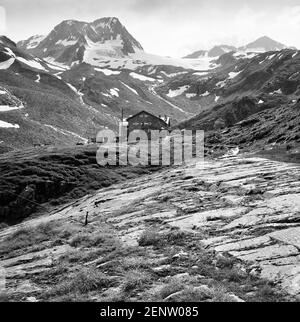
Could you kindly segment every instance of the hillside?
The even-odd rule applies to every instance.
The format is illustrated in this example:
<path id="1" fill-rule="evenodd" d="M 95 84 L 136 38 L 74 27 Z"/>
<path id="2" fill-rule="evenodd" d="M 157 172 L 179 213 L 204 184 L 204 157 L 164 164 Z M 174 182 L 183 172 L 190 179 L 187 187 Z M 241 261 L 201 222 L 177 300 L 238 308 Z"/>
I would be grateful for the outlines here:
<path id="1" fill-rule="evenodd" d="M 72 302 L 84 301 L 97 302 L 137 302 L 141 301 L 180 302 L 265 302 L 297 301 L 299 297 L 299 179 L 300 173 L 299 166 L 244 155 L 239 157 L 215 160 L 196 166 L 197 162 L 130 179 L 100 190 L 17 225 L 0 230 L 0 252 L 1 264 L 6 269 L 7 285 L 6 291 L 0 294 L 0 301 L 42 302 L 47 301 Z"/>
<path id="2" fill-rule="evenodd" d="M 101 110 L 92 109 L 81 103 L 78 95 L 70 85 L 62 80 L 57 75 L 61 69 L 44 61 L 27 54 L 5 38 L 0 38 L 0 121 L 0 133 L 1 149 L 8 149 L 16 147 L 51 144 L 67 144 L 86 141 L 89 136 L 106 125 L 113 126 L 115 119 Z"/>
<path id="3" fill-rule="evenodd" d="M 207 145 L 213 145 L 215 153 L 217 151 L 222 152 L 221 150 L 227 147 L 239 146 L 241 149 L 262 151 L 263 150 L 274 150 L 273 157 L 276 157 L 276 149 L 281 146 L 288 152 L 289 158 L 283 158 L 284 161 L 290 159 L 292 160 L 294 154 L 296 162 L 300 151 L 300 101 L 296 103 L 284 104 L 268 109 L 261 111 L 246 118 L 232 126 L 218 132 L 214 131 L 208 132 L 206 139 Z M 282 153 L 282 151 L 278 150 L 277 159 Z"/>
<path id="4" fill-rule="evenodd" d="M 148 54 L 116 17 L 98 19 L 90 23 L 72 20 L 63 21 L 46 36 L 34 36 L 17 44 L 4 36 L 0 39 L 0 262 L 5 271 L 5 291 L 0 290 L 0 301 L 42 302 L 47 301 L 134 302 L 138 301 L 183 302 L 262 302 L 297 301 L 299 297 L 299 258 L 300 128 L 300 53 L 266 37 L 240 48 L 226 45 L 216 46 L 209 51 L 198 51 L 182 59 L 175 59 Z M 120 144 L 117 152 L 120 162 L 115 166 L 100 166 L 97 162 L 97 145 L 86 142 L 104 128 L 117 129 L 122 113 L 127 117 L 142 110 L 171 116 L 172 129 L 205 130 L 203 155 L 194 155 L 195 140 L 183 140 L 182 151 L 193 151 L 191 158 L 185 156 L 183 164 L 174 166 L 172 153 L 169 166 L 130 166 L 120 156 L 128 152 L 128 145 Z M 152 140 L 151 152 L 161 151 L 161 144 Z M 130 151 L 137 155 L 139 145 L 130 144 Z M 149 162 L 149 151 L 140 157 Z M 166 148 L 176 152 L 173 145 Z"/>
<path id="5" fill-rule="evenodd" d="M 160 170 L 159 166 L 148 167 L 144 166 L 120 166 L 102 167 L 97 164 L 96 157 L 97 148 L 94 144 L 87 146 L 78 146 L 62 148 L 46 147 L 32 148 L 24 149 L 3 154 L 0 161 L 0 170 L 1 174 L 0 181 L 0 224 L 15 224 L 22 221 L 33 214 L 42 214 L 49 211 L 53 211 L 59 205 L 68 203 L 95 191 L 99 189 L 107 187 L 118 182 L 123 181 Z"/>
<path id="6" fill-rule="evenodd" d="M 3 36 L 0 41 L 0 70 L 1 82 L 0 103 L 3 104 L 0 110 L 0 153 L 16 148 L 45 145 L 66 145 L 86 142 L 90 138 L 96 137 L 98 131 L 106 127 L 116 130 L 123 109 L 125 118 L 143 109 L 156 115 L 165 114 L 171 117 L 173 124 L 194 116 L 198 111 L 198 107 L 190 105 L 178 106 L 165 97 L 161 97 L 155 89 L 162 83 L 201 66 L 212 70 L 217 66 L 210 60 L 195 60 L 192 65 L 186 60 L 161 57 L 145 53 L 138 41 L 133 38 L 116 17 L 99 19 L 91 23 L 70 20 L 64 21 L 53 29 L 47 36 L 34 36 L 17 44 Z"/>
<path id="7" fill-rule="evenodd" d="M 52 144 L 65 145 L 86 142 L 90 137 L 95 137 L 98 131 L 106 127 L 116 130 L 122 113 L 127 117 L 140 111 L 145 110 L 156 115 L 166 114 L 171 117 L 171 123 L 182 128 L 199 128 L 207 131 L 231 126 L 253 114 L 279 106 L 297 101 L 299 94 L 299 78 L 300 56 L 298 50 L 284 49 L 285 46 L 267 37 L 262 37 L 240 48 L 225 45 L 213 47 L 210 52 L 200 51 L 181 59 L 174 59 L 152 55 L 144 51 L 141 44 L 130 34 L 116 17 L 98 19 L 90 23 L 72 20 L 64 21 L 58 25 L 46 36 L 34 36 L 17 44 L 4 37 L 0 40 L 0 105 L 0 151 L 4 152 L 15 147 Z M 265 52 L 251 50 L 260 46 Z"/>
<path id="8" fill-rule="evenodd" d="M 270 52 L 259 54 L 252 58 L 235 59 L 235 54 L 230 53 L 220 57 L 218 61 L 222 60 L 225 67 L 210 74 L 196 76 L 195 73 L 189 73 L 175 81 L 171 81 L 167 84 L 160 87 L 160 90 L 168 95 L 168 91 L 175 91 L 180 88 L 184 88 L 184 90 L 173 97 L 174 102 L 186 102 L 188 99 L 193 104 L 200 106 L 202 110 L 198 115 L 178 125 L 181 128 L 194 128 L 208 130 L 218 129 L 233 125 L 253 114 L 279 106 L 297 102 L 299 96 L 300 84 L 300 80 L 298 71 L 300 66 L 300 56 L 298 51 L 289 49 L 277 52 Z"/>

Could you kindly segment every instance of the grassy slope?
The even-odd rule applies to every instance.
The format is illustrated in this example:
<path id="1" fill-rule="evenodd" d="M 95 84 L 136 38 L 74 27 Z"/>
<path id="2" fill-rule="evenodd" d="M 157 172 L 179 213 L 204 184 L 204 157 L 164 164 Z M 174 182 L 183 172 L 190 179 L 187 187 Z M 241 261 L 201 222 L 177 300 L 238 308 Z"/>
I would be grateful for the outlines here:
<path id="1" fill-rule="evenodd" d="M 80 104 L 78 96 L 62 81 L 52 76 L 45 73 L 40 73 L 41 80 L 39 84 L 35 82 L 38 73 L 26 70 L 19 66 L 16 71 L 21 75 L 17 75 L 9 71 L 0 71 L 1 79 L 0 84 L 21 100 L 24 104 L 25 108 L 18 111 L 14 111 L 0 114 L 1 120 L 21 125 L 19 129 L 0 129 L 0 137 L 4 142 L 5 145 L 19 148 L 36 144 L 62 143 L 79 142 L 80 138 L 70 135 L 65 135 L 48 127 L 43 124 L 51 125 L 60 129 L 73 132 L 83 137 L 95 136 L 104 124 L 112 125 L 113 121 L 109 118 L 100 110 L 96 110 Z"/>
<path id="2" fill-rule="evenodd" d="M 206 145 L 213 147 L 215 151 L 222 150 L 228 146 L 237 146 L 250 150 L 264 150 L 267 146 L 271 147 L 276 146 L 287 146 L 287 150 L 292 150 L 300 145 L 300 103 L 294 104 L 286 104 L 255 114 L 227 129 L 218 131 L 208 132 L 206 135 Z"/>
<path id="3" fill-rule="evenodd" d="M 227 68 L 221 69 L 206 79 L 201 77 L 197 80 L 194 75 L 183 75 L 181 80 L 175 80 L 167 85 L 178 89 L 178 86 L 189 85 L 192 93 L 202 94 L 206 91 L 211 94 L 203 98 L 201 95 L 189 100 L 193 103 L 198 102 L 201 108 L 196 116 L 179 124 L 178 127 L 183 128 L 189 128 L 207 130 L 211 130 L 231 126 L 253 114 L 280 106 L 289 102 L 293 99 L 298 99 L 300 91 L 300 80 L 298 72 L 300 64 L 300 55 L 293 50 L 286 50 L 279 52 L 271 52 L 260 54 L 249 60 L 244 60 L 238 61 Z M 234 77 L 229 79 L 229 72 L 240 72 Z M 220 98 L 217 103 L 214 100 L 216 96 Z M 226 80 L 226 83 L 220 85 L 219 82 Z M 180 96 L 175 99 L 185 98 Z"/>
<path id="4" fill-rule="evenodd" d="M 147 174 L 159 169 L 159 167 L 148 168 L 142 167 L 100 167 L 96 161 L 96 146 L 75 146 L 66 148 L 37 148 L 3 154 L 0 161 L 0 222 L 15 223 L 27 217 L 38 210 L 45 210 L 45 203 L 50 203 L 54 205 L 65 203 L 71 200 L 85 195 L 89 192 L 108 186 L 122 180 L 136 177 L 140 175 Z"/>
<path id="5" fill-rule="evenodd" d="M 25 278 L 38 287 L 29 294 L 40 301 L 54 301 L 65 302 L 88 301 L 128 302 L 136 301 L 191 302 L 235 302 L 239 300 L 265 302 L 294 301 L 272 283 L 250 274 L 252 267 L 228 255 L 218 255 L 211 251 L 206 250 L 201 241 L 202 236 L 177 230 L 172 230 L 162 233 L 157 230 L 159 223 L 149 223 L 149 230 L 145 230 L 139 240 L 139 246 L 126 246 L 121 243 L 115 231 L 103 219 L 84 226 L 79 223 L 73 223 L 52 222 L 38 226 L 20 229 L 3 239 L 0 246 L 0 257 L 4 259 L 44 250 L 50 247 L 55 247 L 64 245 L 70 249 L 52 262 L 51 268 Z M 10 286 L 5 293 L 0 294 L 0 301 L 24 301 L 29 296 L 21 291 L 10 292 Z M 12 279 L 8 277 L 7 283 L 12 286 Z M 25 276 L 19 276 L 19 282 L 23 280 Z"/>

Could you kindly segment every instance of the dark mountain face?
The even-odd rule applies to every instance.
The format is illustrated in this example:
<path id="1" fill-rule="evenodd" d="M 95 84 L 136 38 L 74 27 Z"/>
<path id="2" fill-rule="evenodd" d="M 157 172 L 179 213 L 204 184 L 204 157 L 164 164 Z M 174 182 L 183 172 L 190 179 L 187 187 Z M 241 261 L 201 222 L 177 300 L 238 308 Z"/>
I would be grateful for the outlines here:
<path id="1" fill-rule="evenodd" d="M 71 65 L 78 62 L 83 62 L 86 50 L 94 47 L 97 52 L 98 56 L 106 56 L 119 58 L 143 49 L 139 42 L 135 40 L 117 18 L 102 18 L 90 23 L 83 22 L 72 20 L 64 21 L 55 27 L 48 36 L 38 42 L 34 42 L 35 39 L 31 39 L 17 43 L 19 47 L 41 58 L 48 58 L 67 65 Z"/>
<path id="2" fill-rule="evenodd" d="M 5 36 L 0 36 L 0 43 L 2 46 L 15 47 L 16 47 L 16 43 L 15 43 L 11 40 Z"/>
<path id="3" fill-rule="evenodd" d="M 300 141 L 300 101 L 294 102 L 279 104 L 254 114 L 226 129 L 218 131 L 214 130 L 206 133 L 206 146 L 212 146 L 215 152 L 221 152 L 227 146 L 237 146 L 248 149 L 255 147 L 256 150 L 265 150 L 267 146 L 280 145 L 293 147 L 299 147 Z"/>
<path id="4" fill-rule="evenodd" d="M 298 71 L 300 68 L 300 56 L 299 51 L 295 50 L 285 49 L 287 50 L 268 52 L 256 55 L 252 58 L 246 58 L 236 59 L 235 53 L 228 53 L 220 57 L 215 63 L 223 65 L 212 73 L 200 73 L 190 72 L 176 79 L 172 80 L 158 88 L 162 94 L 179 93 L 172 98 L 175 104 L 187 104 L 186 101 L 190 101 L 190 105 L 198 105 L 200 112 L 196 117 L 179 124 L 179 127 L 184 128 L 211 130 L 231 126 L 251 115 L 267 109 L 274 108 L 297 100 L 300 95 L 300 75 Z M 185 89 L 180 92 L 179 89 Z"/>

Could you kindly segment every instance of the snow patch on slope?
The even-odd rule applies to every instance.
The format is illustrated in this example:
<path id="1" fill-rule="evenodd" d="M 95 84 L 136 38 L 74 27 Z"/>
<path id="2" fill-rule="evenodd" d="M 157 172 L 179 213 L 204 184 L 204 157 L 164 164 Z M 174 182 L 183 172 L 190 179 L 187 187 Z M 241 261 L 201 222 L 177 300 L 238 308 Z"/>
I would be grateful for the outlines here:
<path id="1" fill-rule="evenodd" d="M 137 91 L 126 84 L 121 81 L 120 81 L 124 86 L 134 93 L 134 94 L 139 95 Z"/>
<path id="2" fill-rule="evenodd" d="M 24 106 L 23 105 L 19 106 L 12 106 L 4 105 L 0 105 L 0 112 L 5 112 L 9 111 L 18 110 L 24 108 Z"/>
<path id="3" fill-rule="evenodd" d="M 174 90 L 170 89 L 167 95 L 167 96 L 171 98 L 181 95 L 187 90 L 189 89 L 189 86 L 187 85 L 183 86 L 182 86 L 177 89 Z"/>
<path id="4" fill-rule="evenodd" d="M 23 63 L 32 68 L 41 70 L 46 71 L 47 71 L 40 63 L 35 60 L 28 60 L 22 57 L 17 57 L 17 60 Z"/>
<path id="5" fill-rule="evenodd" d="M 8 59 L 7 61 L 1 62 L 0 63 L 0 70 L 8 69 L 14 62 L 16 60 L 13 58 Z"/>
<path id="6" fill-rule="evenodd" d="M 229 75 L 229 79 L 232 79 L 238 76 L 242 71 L 238 71 L 240 72 L 231 72 L 227 75 Z"/>
<path id="7" fill-rule="evenodd" d="M 73 40 L 63 39 L 65 40 L 60 40 L 55 43 L 55 45 L 61 45 L 66 47 L 75 45 L 77 42 L 77 40 Z"/>
<path id="8" fill-rule="evenodd" d="M 0 128 L 15 128 L 17 129 L 21 127 L 17 124 L 13 124 L 6 122 L 0 120 Z"/>
<path id="9" fill-rule="evenodd" d="M 118 75 L 122 72 L 120 71 L 115 71 L 108 69 L 93 68 L 96 69 L 94 70 L 101 72 L 107 76 L 116 75 Z"/>
<path id="10" fill-rule="evenodd" d="M 130 76 L 133 78 L 143 81 L 148 81 L 153 82 L 157 81 L 156 79 L 152 78 L 139 74 L 135 73 L 136 72 L 132 72 L 131 71 Z"/>

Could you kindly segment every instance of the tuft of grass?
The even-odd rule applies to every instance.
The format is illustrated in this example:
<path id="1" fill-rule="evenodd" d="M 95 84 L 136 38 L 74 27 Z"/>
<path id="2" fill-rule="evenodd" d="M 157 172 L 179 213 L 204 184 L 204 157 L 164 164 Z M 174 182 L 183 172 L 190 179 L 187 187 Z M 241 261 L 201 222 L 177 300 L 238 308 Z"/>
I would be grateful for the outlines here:
<path id="1" fill-rule="evenodd" d="M 211 289 L 212 293 L 212 302 L 235 302 L 232 297 L 228 294 L 228 290 L 223 286 L 221 285 L 217 285 L 219 286 L 215 286 Z"/>
<path id="2" fill-rule="evenodd" d="M 105 252 L 105 249 L 110 250 L 112 250 L 112 248 L 116 248 L 119 243 L 117 239 L 115 239 L 109 231 L 104 229 L 95 230 L 95 231 L 80 232 L 76 234 L 68 240 L 69 245 L 75 248 L 92 248 L 90 247 L 102 248 Z"/>
<path id="3" fill-rule="evenodd" d="M 139 268 L 147 269 L 151 267 L 151 265 L 148 260 L 142 257 L 125 257 L 122 261 L 122 267 L 124 270 L 133 269 L 141 269 Z"/>
<path id="4" fill-rule="evenodd" d="M 210 291 L 206 291 L 202 289 L 198 289 L 191 286 L 187 286 L 189 287 L 184 288 L 182 292 L 179 294 L 177 302 L 203 302 L 211 298 L 212 295 Z"/>
<path id="5" fill-rule="evenodd" d="M 231 269 L 237 261 L 234 257 L 222 256 L 218 256 L 216 262 L 216 266 L 220 268 L 227 268 Z"/>
<path id="6" fill-rule="evenodd" d="M 267 281 L 264 286 L 263 284 L 258 290 L 257 295 L 257 299 L 263 301 L 276 301 L 278 295 L 274 289 L 274 286 L 269 284 Z"/>
<path id="7" fill-rule="evenodd" d="M 144 231 L 140 237 L 138 241 L 139 246 L 144 246 L 142 247 L 156 245 L 160 244 L 162 240 L 162 236 L 158 233 L 153 231 L 148 230 L 150 231 Z"/>
<path id="8" fill-rule="evenodd" d="M 50 223 L 41 224 L 35 227 L 29 227 L 21 228 L 16 231 L 12 234 L 5 238 L 2 242 L 0 246 L 0 255 L 9 254 L 17 250 L 25 251 L 25 249 L 31 246 L 37 245 L 42 242 L 51 239 L 56 239 L 58 231 L 59 223 L 55 222 L 48 222 Z"/>
<path id="9" fill-rule="evenodd" d="M 122 286 L 122 290 L 125 292 L 129 292 L 133 290 L 141 289 L 142 288 L 146 285 L 151 283 L 152 279 L 152 278 L 151 274 L 146 271 L 136 270 L 138 269 L 131 269 L 133 270 L 129 270 L 125 273 L 124 282 Z"/>
<path id="10" fill-rule="evenodd" d="M 112 281 L 108 276 L 101 272 L 96 269 L 90 268 L 81 268 L 80 271 L 72 275 L 68 278 L 57 285 L 51 290 L 49 291 L 47 295 L 52 297 L 66 295 L 72 296 L 70 295 L 74 294 L 86 294 L 91 291 L 98 290 L 108 287 L 112 285 Z"/>
<path id="11" fill-rule="evenodd" d="M 6 293 L 2 292 L 0 294 L 0 303 L 9 302 L 9 297 Z"/>
<path id="12" fill-rule="evenodd" d="M 156 231 L 155 231 L 148 230 L 143 232 L 138 241 L 139 245 L 144 247 L 147 246 L 153 246 L 160 247 L 168 245 L 182 245 L 186 240 L 188 236 L 185 232 L 177 230 L 175 230 L 165 233 L 160 233 Z"/>
<path id="13" fill-rule="evenodd" d="M 162 300 L 172 294 L 180 291 L 184 289 L 185 285 L 180 281 L 177 279 L 173 278 L 170 282 L 163 287 L 156 296 L 158 300 Z"/>

